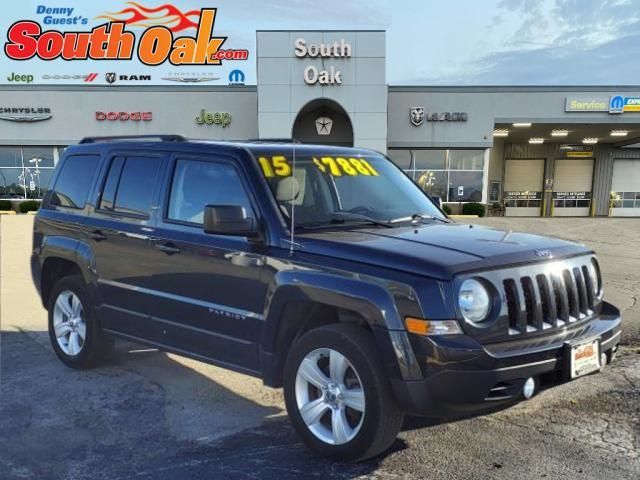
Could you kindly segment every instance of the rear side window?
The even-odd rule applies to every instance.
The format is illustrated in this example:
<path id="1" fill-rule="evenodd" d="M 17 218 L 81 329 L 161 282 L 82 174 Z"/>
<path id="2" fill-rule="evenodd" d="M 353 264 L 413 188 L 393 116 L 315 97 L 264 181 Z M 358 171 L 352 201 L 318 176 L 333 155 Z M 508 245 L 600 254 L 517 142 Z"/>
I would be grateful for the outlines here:
<path id="1" fill-rule="evenodd" d="M 94 177 L 99 165 L 100 159 L 100 155 L 73 155 L 67 157 L 62 165 L 61 169 L 50 197 L 49 204 L 58 206 L 81 209 L 85 206 Z"/>
<path id="2" fill-rule="evenodd" d="M 162 161 L 160 157 L 129 156 L 125 157 L 115 157 L 112 162 L 106 179 L 100 204 L 100 208 L 118 213 L 142 216 L 148 216 L 150 211 L 154 189 L 157 183 Z"/>

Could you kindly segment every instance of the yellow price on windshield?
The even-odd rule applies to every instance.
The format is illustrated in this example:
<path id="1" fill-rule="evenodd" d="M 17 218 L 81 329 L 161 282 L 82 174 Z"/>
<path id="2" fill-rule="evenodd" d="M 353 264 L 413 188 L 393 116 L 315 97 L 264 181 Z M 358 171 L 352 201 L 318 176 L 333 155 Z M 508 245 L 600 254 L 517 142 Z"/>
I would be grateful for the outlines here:
<path id="1" fill-rule="evenodd" d="M 344 157 L 312 157 L 313 162 L 322 173 L 334 176 L 356 176 L 360 175 L 369 176 L 379 176 L 379 174 L 371 164 L 366 160 L 362 158 Z M 291 176 L 292 172 L 292 168 L 285 156 L 279 155 L 275 155 L 270 157 L 260 156 L 258 160 L 264 175 L 267 178 Z"/>
<path id="2" fill-rule="evenodd" d="M 333 176 L 340 176 L 344 175 L 353 176 L 361 175 L 370 176 L 379 176 L 378 172 L 374 169 L 368 161 L 364 159 L 339 157 L 313 157 L 314 164 L 319 168 L 321 172 L 330 174 Z"/>

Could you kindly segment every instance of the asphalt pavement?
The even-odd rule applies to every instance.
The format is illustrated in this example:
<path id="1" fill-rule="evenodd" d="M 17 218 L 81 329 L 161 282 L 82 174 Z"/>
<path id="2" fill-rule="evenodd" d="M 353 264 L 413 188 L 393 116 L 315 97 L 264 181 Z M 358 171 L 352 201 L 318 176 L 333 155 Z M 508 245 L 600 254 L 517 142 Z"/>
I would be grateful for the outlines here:
<path id="1" fill-rule="evenodd" d="M 309 452 L 298 440 L 287 421 L 280 391 L 263 387 L 258 380 L 204 364 L 119 341 L 113 359 L 91 371 L 73 371 L 56 360 L 45 332 L 46 318 L 29 283 L 27 264 L 30 241 L 29 220 L 19 216 L 7 222 L 0 219 L 0 479 L 142 479 L 146 480 L 213 479 L 391 478 L 396 479 L 639 479 L 640 470 L 640 313 L 636 298 L 640 293 L 640 250 L 635 246 L 640 235 L 640 220 L 587 219 L 483 219 L 476 221 L 584 241 L 598 251 L 605 278 L 605 296 L 625 310 L 624 345 L 614 363 L 600 373 L 542 391 L 530 400 L 491 414 L 464 419 L 432 420 L 409 418 L 391 451 L 367 463 L 347 464 L 326 461 Z"/>

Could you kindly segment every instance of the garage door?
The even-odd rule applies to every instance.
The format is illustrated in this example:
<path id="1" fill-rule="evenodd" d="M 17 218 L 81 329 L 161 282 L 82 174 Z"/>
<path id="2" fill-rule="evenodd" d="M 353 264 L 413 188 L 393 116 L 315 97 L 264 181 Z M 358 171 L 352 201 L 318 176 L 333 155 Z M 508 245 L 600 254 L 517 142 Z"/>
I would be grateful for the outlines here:
<path id="1" fill-rule="evenodd" d="M 640 160 L 614 160 L 612 183 L 612 201 L 611 216 L 640 216 Z"/>
<path id="2" fill-rule="evenodd" d="M 554 173 L 553 196 L 553 216 L 589 216 L 591 204 L 593 169 L 594 159 L 557 159 L 555 163 Z"/>
<path id="3" fill-rule="evenodd" d="M 505 214 L 508 216 L 540 216 L 542 197 L 542 191 L 544 172 L 544 159 L 507 159 L 505 163 L 505 174 L 504 201 L 506 209 Z"/>

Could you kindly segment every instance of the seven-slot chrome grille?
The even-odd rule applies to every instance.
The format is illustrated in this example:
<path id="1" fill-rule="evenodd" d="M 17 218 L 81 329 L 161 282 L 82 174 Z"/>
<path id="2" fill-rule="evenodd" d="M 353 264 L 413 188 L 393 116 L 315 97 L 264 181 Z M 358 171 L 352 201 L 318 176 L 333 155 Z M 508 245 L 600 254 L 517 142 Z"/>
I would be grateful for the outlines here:
<path id="1" fill-rule="evenodd" d="M 519 275 L 502 278 L 502 288 L 509 324 L 508 335 L 520 335 L 564 326 L 584 319 L 592 315 L 599 299 L 596 293 L 601 289 L 597 264 L 592 263 L 593 256 L 584 256 L 571 259 L 547 263 L 542 266 L 520 269 Z"/>
<path id="2" fill-rule="evenodd" d="M 553 260 L 473 274 L 460 278 L 460 282 L 467 278 L 476 278 L 491 284 L 494 293 L 498 300 L 499 309 L 493 318 L 481 323 L 465 322 L 464 327 L 465 331 L 484 343 L 496 342 L 550 333 L 586 321 L 599 311 L 602 301 L 602 281 L 594 254 L 587 254 L 569 258 Z"/>

